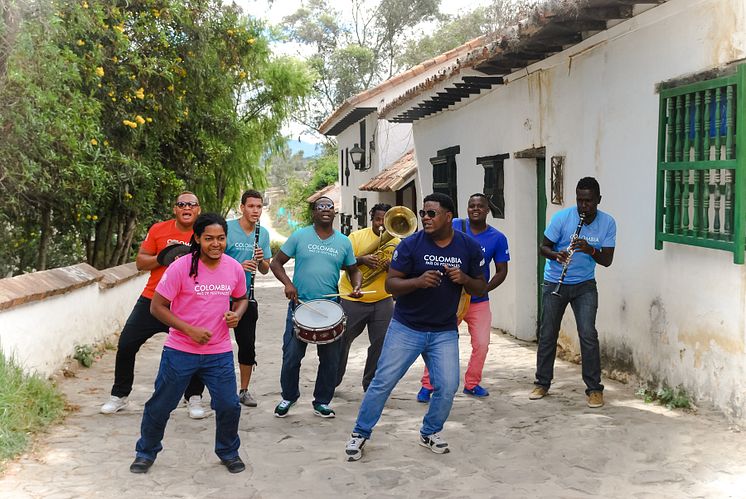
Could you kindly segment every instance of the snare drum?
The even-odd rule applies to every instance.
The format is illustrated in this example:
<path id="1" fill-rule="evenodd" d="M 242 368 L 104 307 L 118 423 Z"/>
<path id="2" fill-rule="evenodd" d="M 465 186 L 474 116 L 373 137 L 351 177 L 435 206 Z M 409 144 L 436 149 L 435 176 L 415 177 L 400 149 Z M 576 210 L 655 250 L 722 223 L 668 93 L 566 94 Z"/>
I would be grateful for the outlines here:
<path id="1" fill-rule="evenodd" d="M 294 331 L 297 338 L 302 341 L 313 344 L 324 344 L 331 343 L 339 339 L 345 331 L 346 317 L 341 306 L 333 300 L 312 300 L 299 305 L 295 310 L 293 317 Z"/>

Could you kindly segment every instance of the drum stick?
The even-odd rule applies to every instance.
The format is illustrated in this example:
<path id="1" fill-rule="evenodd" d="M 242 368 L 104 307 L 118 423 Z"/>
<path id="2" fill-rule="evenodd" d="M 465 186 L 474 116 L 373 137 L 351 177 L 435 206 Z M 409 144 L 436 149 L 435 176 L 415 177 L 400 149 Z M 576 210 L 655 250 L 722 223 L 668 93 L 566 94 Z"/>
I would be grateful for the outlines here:
<path id="1" fill-rule="evenodd" d="M 334 297 L 346 296 L 350 296 L 353 294 L 349 293 L 338 293 L 336 294 L 331 294 L 321 295 L 325 298 Z M 371 290 L 367 291 L 361 291 L 360 294 L 366 294 L 377 293 L 377 290 Z"/>
<path id="2" fill-rule="evenodd" d="M 326 318 L 328 318 L 328 316 L 324 313 L 318 309 L 313 307 L 312 305 L 299 299 L 298 298 L 298 302 L 303 305 L 308 306 L 309 310 L 313 311 L 322 316 Z"/>

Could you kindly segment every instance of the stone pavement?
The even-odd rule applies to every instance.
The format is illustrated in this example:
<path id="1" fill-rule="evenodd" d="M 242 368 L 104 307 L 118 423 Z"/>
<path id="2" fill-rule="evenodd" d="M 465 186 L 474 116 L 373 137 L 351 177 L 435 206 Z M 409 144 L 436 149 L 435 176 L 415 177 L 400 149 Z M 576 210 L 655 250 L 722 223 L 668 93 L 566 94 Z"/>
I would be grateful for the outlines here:
<path id="1" fill-rule="evenodd" d="M 33 452 L 10 464 L 0 480 L 0 497 L 27 498 L 130 497 L 228 498 L 367 497 L 379 498 L 450 497 L 746 497 L 746 449 L 743 436 L 718 415 L 703 410 L 690 414 L 643 403 L 634 396 L 634 388 L 606 379 L 606 406 L 598 411 L 586 408 L 579 366 L 558 361 L 555 385 L 546 399 L 529 402 L 535 347 L 495 332 L 482 381 L 492 395 L 478 401 L 459 392 L 443 434 L 451 445 L 451 454 L 436 455 L 417 445 L 418 429 L 426 407 L 414 401 L 423 364 L 418 361 L 395 390 L 360 462 L 346 463 L 342 453 L 361 400 L 361 377 L 367 341 L 363 335 L 353 347 L 348 373 L 333 402 L 337 419 L 323 419 L 313 415 L 311 404 L 316 362 L 314 347 L 309 348 L 301 373 L 301 398 L 285 420 L 273 417 L 272 410 L 280 398 L 281 339 L 286 307 L 280 284 L 270 276 L 261 277 L 257 287 L 261 318 L 258 329 L 258 367 L 251 382 L 260 406 L 243 409 L 240 426 L 241 454 L 248 467 L 244 474 L 230 475 L 213 454 L 214 417 L 190 421 L 184 408 L 174 410 L 164 441 L 164 450 L 146 476 L 129 473 L 144 403 L 150 395 L 165 335 L 158 336 L 145 345 L 138 358 L 136 384 L 129 407 L 116 415 L 99 415 L 99 407 L 107 397 L 113 377 L 114 353 L 109 353 L 90 369 L 81 369 L 76 378 L 62 379 L 60 385 L 77 410 L 40 439 Z M 468 335 L 461 338 L 463 370 L 469 349 Z"/>

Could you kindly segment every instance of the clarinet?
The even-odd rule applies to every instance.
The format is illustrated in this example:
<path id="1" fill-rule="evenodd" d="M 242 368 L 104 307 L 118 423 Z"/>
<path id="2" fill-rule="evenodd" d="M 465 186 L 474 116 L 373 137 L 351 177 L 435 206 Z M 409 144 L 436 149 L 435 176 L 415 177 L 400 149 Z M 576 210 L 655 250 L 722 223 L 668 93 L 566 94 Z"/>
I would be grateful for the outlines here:
<path id="1" fill-rule="evenodd" d="M 563 265 L 562 271 L 556 287 L 551 294 L 555 296 L 561 296 L 559 292 L 566 274 L 573 254 L 574 254 L 575 250 L 572 246 L 573 244 L 578 238 L 582 228 L 586 214 L 581 212 L 579 215 L 580 220 L 570 240 L 567 250 L 568 255 Z"/>
<path id="2" fill-rule="evenodd" d="M 256 269 L 251 272 L 251 276 L 248 300 L 252 302 L 256 302 L 254 297 L 255 279 Z M 256 259 L 255 257 L 258 246 L 260 235 L 260 224 L 259 220 L 256 221 L 254 234 L 255 238 L 254 243 L 254 259 Z M 256 265 L 258 266 L 259 261 Z"/>

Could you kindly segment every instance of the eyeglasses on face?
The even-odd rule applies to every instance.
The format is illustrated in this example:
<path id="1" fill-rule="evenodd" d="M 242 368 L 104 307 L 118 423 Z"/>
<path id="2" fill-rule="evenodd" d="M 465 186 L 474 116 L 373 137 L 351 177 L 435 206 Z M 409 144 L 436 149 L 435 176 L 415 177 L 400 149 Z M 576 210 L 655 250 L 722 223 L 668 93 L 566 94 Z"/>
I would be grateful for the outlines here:
<path id="1" fill-rule="evenodd" d="M 186 207 L 193 208 L 199 206 L 199 202 L 186 202 L 180 201 L 175 203 L 175 206 L 179 208 L 188 208 Z"/>
<path id="2" fill-rule="evenodd" d="M 334 205 L 333 204 L 325 203 L 323 204 L 319 204 L 315 206 L 315 209 L 320 211 L 325 210 L 333 209 L 334 207 Z"/>
<path id="3" fill-rule="evenodd" d="M 435 218 L 438 214 L 439 216 L 440 212 L 435 210 L 419 210 L 419 214 L 420 218 L 425 218 L 423 217 L 428 216 L 430 218 Z"/>

